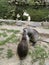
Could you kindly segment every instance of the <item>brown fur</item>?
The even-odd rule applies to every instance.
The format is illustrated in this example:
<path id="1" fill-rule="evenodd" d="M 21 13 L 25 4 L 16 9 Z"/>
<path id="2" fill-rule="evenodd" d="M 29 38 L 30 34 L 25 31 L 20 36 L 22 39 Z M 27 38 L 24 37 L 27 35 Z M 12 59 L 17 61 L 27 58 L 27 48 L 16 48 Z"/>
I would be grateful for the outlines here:
<path id="1" fill-rule="evenodd" d="M 20 59 L 22 60 L 27 56 L 28 52 L 28 45 L 26 36 L 25 32 L 24 34 L 23 32 L 22 39 L 18 45 L 17 52 Z"/>

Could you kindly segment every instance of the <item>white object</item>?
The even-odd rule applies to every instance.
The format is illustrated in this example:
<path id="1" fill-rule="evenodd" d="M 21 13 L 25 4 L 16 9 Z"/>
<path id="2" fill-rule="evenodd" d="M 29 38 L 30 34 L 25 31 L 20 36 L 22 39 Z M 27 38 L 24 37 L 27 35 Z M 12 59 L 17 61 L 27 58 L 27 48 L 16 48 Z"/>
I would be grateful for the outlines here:
<path id="1" fill-rule="evenodd" d="M 29 16 L 29 14 L 25 12 L 24 11 L 23 16 Z"/>
<path id="2" fill-rule="evenodd" d="M 28 15 L 28 21 L 32 20 L 31 19 L 30 15 L 29 17 Z"/>
<path id="3" fill-rule="evenodd" d="M 17 14 L 17 18 L 21 17 L 19 16 L 21 15 Z"/>

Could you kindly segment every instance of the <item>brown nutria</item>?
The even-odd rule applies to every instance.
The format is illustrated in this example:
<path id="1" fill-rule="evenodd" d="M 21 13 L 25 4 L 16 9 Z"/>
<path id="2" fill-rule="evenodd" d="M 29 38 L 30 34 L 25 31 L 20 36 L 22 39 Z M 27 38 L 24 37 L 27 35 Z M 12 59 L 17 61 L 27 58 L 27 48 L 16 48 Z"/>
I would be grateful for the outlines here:
<path id="1" fill-rule="evenodd" d="M 39 39 L 39 35 L 38 31 L 34 30 L 36 29 L 27 28 L 22 29 L 27 32 L 26 33 L 29 37 L 30 41 L 32 44 L 32 46 L 34 46 L 38 40 Z"/>
<path id="2" fill-rule="evenodd" d="M 22 38 L 19 44 L 18 43 L 17 52 L 20 59 L 21 60 L 22 60 L 27 56 L 28 52 L 28 44 L 26 32 L 24 30 L 22 37 Z"/>

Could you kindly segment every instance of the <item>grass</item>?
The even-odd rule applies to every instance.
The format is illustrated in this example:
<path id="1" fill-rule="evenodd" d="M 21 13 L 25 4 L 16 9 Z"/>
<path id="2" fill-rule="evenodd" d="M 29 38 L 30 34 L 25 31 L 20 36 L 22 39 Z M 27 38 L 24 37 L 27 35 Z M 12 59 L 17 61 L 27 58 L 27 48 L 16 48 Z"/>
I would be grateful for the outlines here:
<path id="1" fill-rule="evenodd" d="M 20 40 L 16 37 L 12 38 L 10 41 L 9 39 L 9 43 L 16 43 Z"/>
<path id="2" fill-rule="evenodd" d="M 40 65 L 45 65 L 45 60 L 44 59 L 40 59 L 39 64 Z"/>
<path id="3" fill-rule="evenodd" d="M 31 52 L 28 53 L 31 55 L 32 59 L 32 63 L 37 61 L 40 60 L 45 60 L 45 58 L 48 58 L 48 54 L 43 47 L 37 45 L 36 47 L 35 45 L 35 49 Z"/>
<path id="4" fill-rule="evenodd" d="M 4 33 L 0 33 L 0 36 L 7 37 L 7 36 L 6 32 L 2 32 Z"/>
<path id="5" fill-rule="evenodd" d="M 11 49 L 8 49 L 7 52 L 7 57 L 8 59 L 12 57 L 14 55 Z"/>
<path id="6" fill-rule="evenodd" d="M 0 45 L 2 45 L 6 43 L 10 42 L 11 39 L 11 43 L 17 43 L 18 40 L 19 42 L 19 40 L 16 35 L 16 34 L 20 32 L 19 30 L 15 30 L 11 29 L 12 30 L 4 29 L 0 29 L 0 30 L 10 32 L 10 33 L 13 32 L 13 34 L 8 37 L 7 38 L 8 34 L 7 36 L 6 32 L 0 33 L 0 36 L 7 37 L 6 40 L 0 41 Z"/>
<path id="7" fill-rule="evenodd" d="M 13 32 L 13 34 L 6 38 L 6 40 L 0 41 L 0 45 L 4 45 L 4 44 L 9 42 L 10 40 L 14 43 L 17 43 L 18 40 L 15 34 Z"/>
<path id="8" fill-rule="evenodd" d="M 20 32 L 20 30 L 16 30 L 10 29 L 12 30 L 4 29 L 0 29 L 1 30 L 9 32 L 18 33 Z"/>
<path id="9" fill-rule="evenodd" d="M 2 45 L 6 43 L 12 38 L 16 35 L 13 34 L 5 40 L 1 41 L 0 40 L 0 45 Z"/>

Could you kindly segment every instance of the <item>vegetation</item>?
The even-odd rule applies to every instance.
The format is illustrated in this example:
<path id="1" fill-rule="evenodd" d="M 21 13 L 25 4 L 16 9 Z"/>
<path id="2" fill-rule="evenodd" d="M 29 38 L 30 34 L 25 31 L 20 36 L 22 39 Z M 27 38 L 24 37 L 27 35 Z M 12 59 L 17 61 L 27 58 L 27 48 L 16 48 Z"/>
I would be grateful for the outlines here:
<path id="1" fill-rule="evenodd" d="M 49 21 L 49 15 L 48 17 L 49 11 L 49 9 L 45 8 L 41 8 L 35 9 L 28 8 L 27 11 L 30 15 L 31 16 L 31 20 L 36 21 L 45 21 L 45 20 Z M 30 14 L 30 12 L 31 12 L 31 13 Z"/>
<path id="2" fill-rule="evenodd" d="M 7 36 L 6 32 L 2 32 L 4 33 L 0 33 L 0 36 L 7 37 Z"/>
<path id="3" fill-rule="evenodd" d="M 15 7 L 13 5 L 9 5 L 8 0 L 0 0 L 0 18 L 4 18 L 5 19 L 10 18 L 8 19 L 13 18 L 14 14 Z"/>
<path id="4" fill-rule="evenodd" d="M 9 42 L 11 40 L 15 43 L 17 43 L 17 40 L 19 39 L 15 38 L 17 36 L 13 34 L 11 35 L 4 40 L 2 41 L 0 41 L 0 45 L 4 45 L 4 44 Z M 13 41 L 13 39 L 14 39 L 14 40 Z"/>
<path id="5" fill-rule="evenodd" d="M 11 58 L 13 55 L 13 53 L 11 49 L 8 49 L 7 52 L 7 58 Z"/>
<path id="6" fill-rule="evenodd" d="M 12 32 L 14 33 L 9 36 L 5 33 L 3 32 L 4 33 L 0 33 L 0 36 L 4 36 L 2 37 L 7 39 L 4 40 L 1 40 L 0 43 L 0 45 L 4 45 L 4 44 L 9 42 L 13 43 L 17 43 L 19 40 L 19 38 L 15 35 L 21 31 L 17 30 L 13 30 L 1 29 L 2 31 L 6 31 L 11 33 Z"/>
<path id="7" fill-rule="evenodd" d="M 17 19 L 21 20 L 19 19 L 23 20 L 27 20 L 27 17 L 24 16 L 23 18 L 23 13 L 24 11 L 28 12 L 29 15 L 30 13 L 31 20 L 36 21 L 41 21 L 45 20 L 43 21 L 48 20 L 49 22 L 49 15 L 48 17 L 49 13 L 49 8 L 48 4 L 46 4 L 45 0 L 44 1 L 42 0 L 19 0 L 17 3 L 19 4 L 15 6 L 15 2 L 16 4 L 15 0 L 0 0 L 0 18 L 9 19 L 16 19 L 17 17 L 18 12 L 20 14 L 20 18 Z"/>
<path id="8" fill-rule="evenodd" d="M 44 47 L 42 47 L 38 45 L 34 47 L 36 48 L 31 52 L 28 53 L 31 55 L 32 59 L 32 63 L 37 61 L 40 60 L 40 63 L 38 64 L 44 65 L 43 64 L 43 62 L 41 62 L 45 60 L 45 58 L 48 58 L 48 54 L 45 50 Z M 41 63 L 42 63 L 42 64 L 41 64 Z"/>

